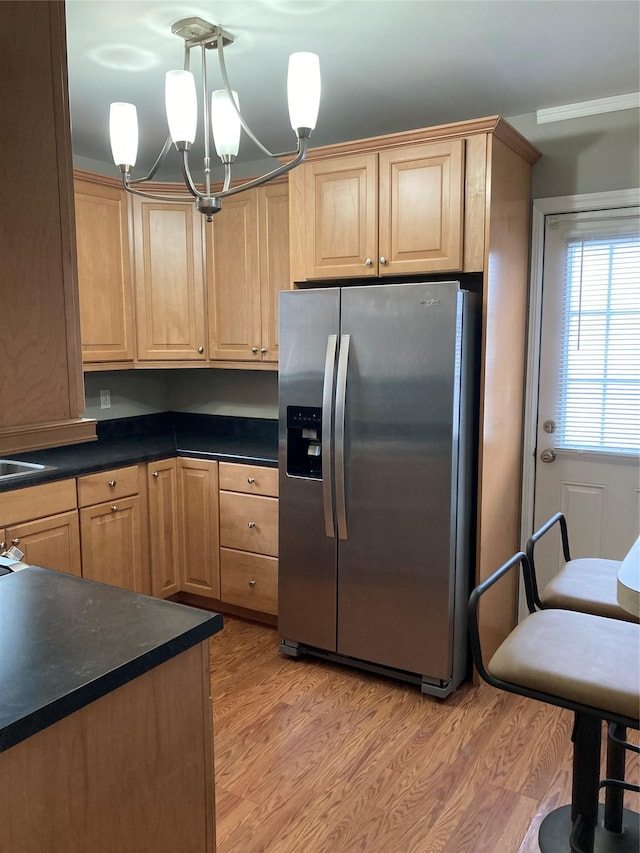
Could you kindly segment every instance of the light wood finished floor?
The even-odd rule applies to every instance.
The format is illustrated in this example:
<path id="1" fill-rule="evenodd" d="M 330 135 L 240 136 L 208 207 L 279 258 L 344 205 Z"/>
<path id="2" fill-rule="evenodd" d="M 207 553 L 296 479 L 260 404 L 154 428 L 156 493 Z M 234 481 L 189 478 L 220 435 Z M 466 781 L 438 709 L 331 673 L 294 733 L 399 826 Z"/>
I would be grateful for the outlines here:
<path id="1" fill-rule="evenodd" d="M 570 801 L 572 713 L 489 688 L 465 685 L 445 702 L 421 695 L 417 687 L 308 658 L 298 662 L 280 655 L 276 630 L 226 616 L 224 630 L 211 639 L 218 853 L 437 853 L 532 853 L 537 850 L 537 826 L 550 809 Z M 635 756 L 628 762 L 628 777 L 638 782 L 639 768 Z M 627 806 L 639 810 L 640 799 L 628 797 Z"/>

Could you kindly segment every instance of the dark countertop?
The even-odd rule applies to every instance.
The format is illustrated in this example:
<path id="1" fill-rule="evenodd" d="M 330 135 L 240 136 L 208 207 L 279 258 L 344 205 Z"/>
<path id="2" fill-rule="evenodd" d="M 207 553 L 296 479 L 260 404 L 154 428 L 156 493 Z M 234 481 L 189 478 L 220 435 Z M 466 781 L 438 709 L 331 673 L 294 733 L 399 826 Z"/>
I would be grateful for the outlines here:
<path id="1" fill-rule="evenodd" d="M 177 455 L 240 463 L 278 467 L 278 425 L 276 420 L 225 416 L 170 413 L 151 415 L 98 422 L 98 441 L 23 453 L 7 454 L 11 458 L 52 466 L 51 469 L 0 481 L 0 492 L 128 465 L 159 460 Z"/>
<path id="2" fill-rule="evenodd" d="M 222 630 L 222 617 L 218 614 L 139 594 L 39 567 L 34 566 L 0 578 L 0 752 L 14 745 Z"/>

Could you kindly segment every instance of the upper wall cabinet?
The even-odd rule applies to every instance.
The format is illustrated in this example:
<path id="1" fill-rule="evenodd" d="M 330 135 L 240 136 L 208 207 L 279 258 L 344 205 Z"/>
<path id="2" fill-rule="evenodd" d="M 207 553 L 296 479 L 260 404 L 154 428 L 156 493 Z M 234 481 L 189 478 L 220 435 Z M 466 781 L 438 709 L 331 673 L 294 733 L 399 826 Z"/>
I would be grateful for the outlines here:
<path id="1" fill-rule="evenodd" d="M 206 306 L 204 288 L 203 217 L 196 211 L 193 203 L 161 202 L 134 196 L 131 206 L 133 220 L 137 357 L 140 361 L 175 360 L 205 361 L 207 357 L 206 346 Z"/>
<path id="2" fill-rule="evenodd" d="M 131 282 L 131 266 L 129 246 L 127 198 L 124 189 L 115 182 L 76 171 L 74 184 L 75 192 L 76 232 L 82 349 L 84 363 L 132 361 L 134 355 Z"/>
<path id="3" fill-rule="evenodd" d="M 291 222 L 300 230 L 292 244 L 292 274 L 295 280 L 392 275 L 461 270 L 463 265 L 463 234 L 465 141 L 458 138 L 392 148 L 378 152 L 366 152 L 309 161 L 290 175 L 291 195 Z"/>
<path id="4" fill-rule="evenodd" d="M 277 183 L 244 192 L 223 201 L 221 210 L 206 228 L 206 245 L 210 358 L 215 359 L 254 362 L 276 362 L 278 356 L 277 333 L 278 291 L 289 288 L 288 187 L 286 183 Z"/>
<path id="5" fill-rule="evenodd" d="M 0 3 L 0 31 L 2 35 L 3 110 L 11 117 L 12 131 L 3 133 L 1 143 L 3 215 L 0 233 L 0 300 L 5 331 L 0 340 L 0 454 L 86 441 L 95 438 L 95 421 L 80 417 L 84 409 L 78 311 L 71 141 L 67 84 L 64 3 L 25 2 Z"/>

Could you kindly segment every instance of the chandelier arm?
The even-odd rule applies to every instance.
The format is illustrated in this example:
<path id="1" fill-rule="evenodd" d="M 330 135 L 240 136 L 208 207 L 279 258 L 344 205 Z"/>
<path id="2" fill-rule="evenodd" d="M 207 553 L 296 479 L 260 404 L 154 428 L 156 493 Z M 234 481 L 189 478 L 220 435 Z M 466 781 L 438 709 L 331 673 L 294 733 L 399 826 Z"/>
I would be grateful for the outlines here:
<path id="1" fill-rule="evenodd" d="M 298 152 L 296 157 L 289 162 L 282 165 L 260 177 L 252 179 L 243 183 L 215 194 L 216 198 L 221 199 L 251 188 L 257 187 L 281 175 L 285 174 L 294 168 L 302 162 L 306 155 L 308 147 L 308 137 L 298 137 Z"/>
<path id="2" fill-rule="evenodd" d="M 184 149 L 182 152 L 182 172 L 185 183 L 188 190 L 194 198 L 202 198 L 203 194 L 199 192 L 196 188 L 191 175 L 188 163 L 188 150 Z M 207 196 L 210 194 L 208 191 Z"/>
<path id="3" fill-rule="evenodd" d="M 264 146 L 251 130 L 241 113 L 233 97 L 231 85 L 227 74 L 223 48 L 224 40 L 221 32 L 219 32 L 217 38 L 217 48 L 220 68 L 222 80 L 229 99 L 237 115 L 242 126 L 247 134 L 257 147 L 263 151 L 268 156 L 272 158 L 276 156 Z"/>
<path id="4" fill-rule="evenodd" d="M 137 189 L 131 185 L 131 182 L 127 182 L 125 176 L 123 176 L 123 184 L 124 188 L 128 193 L 145 198 L 159 201 L 170 202 L 192 202 L 193 200 L 192 196 L 163 195 L 152 193 Z"/>
<path id="5" fill-rule="evenodd" d="M 224 175 L 223 192 L 227 191 L 230 187 L 232 175 L 231 172 L 231 162 L 224 162 Z"/>
<path id="6" fill-rule="evenodd" d="M 128 182 L 130 184 L 136 184 L 147 181 L 152 179 L 161 165 L 164 161 L 172 145 L 172 140 L 170 134 L 166 140 L 162 149 L 155 162 L 148 173 L 144 176 Z"/>

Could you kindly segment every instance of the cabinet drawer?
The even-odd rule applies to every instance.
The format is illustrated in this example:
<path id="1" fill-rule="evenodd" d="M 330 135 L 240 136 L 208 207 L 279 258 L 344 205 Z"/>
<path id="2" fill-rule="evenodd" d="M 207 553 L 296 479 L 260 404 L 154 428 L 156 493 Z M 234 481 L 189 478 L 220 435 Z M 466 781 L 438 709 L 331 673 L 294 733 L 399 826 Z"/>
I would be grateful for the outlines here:
<path id="1" fill-rule="evenodd" d="M 78 506 L 83 507 L 139 493 L 139 468 L 135 465 L 89 475 L 78 478 Z"/>
<path id="2" fill-rule="evenodd" d="M 75 479 L 69 479 L 0 493 L 0 527 L 16 524 L 76 509 Z"/>
<path id="3" fill-rule="evenodd" d="M 278 556 L 278 499 L 269 497 L 248 495 L 222 491 L 220 495 L 220 546 L 274 556 Z"/>
<path id="4" fill-rule="evenodd" d="M 220 489 L 237 492 L 278 497 L 278 469 L 259 466 L 220 462 L 219 467 L 219 475 Z"/>
<path id="5" fill-rule="evenodd" d="M 277 614 L 278 571 L 278 558 L 225 548 L 221 548 L 221 599 L 226 602 L 258 611 L 275 615 Z"/>

